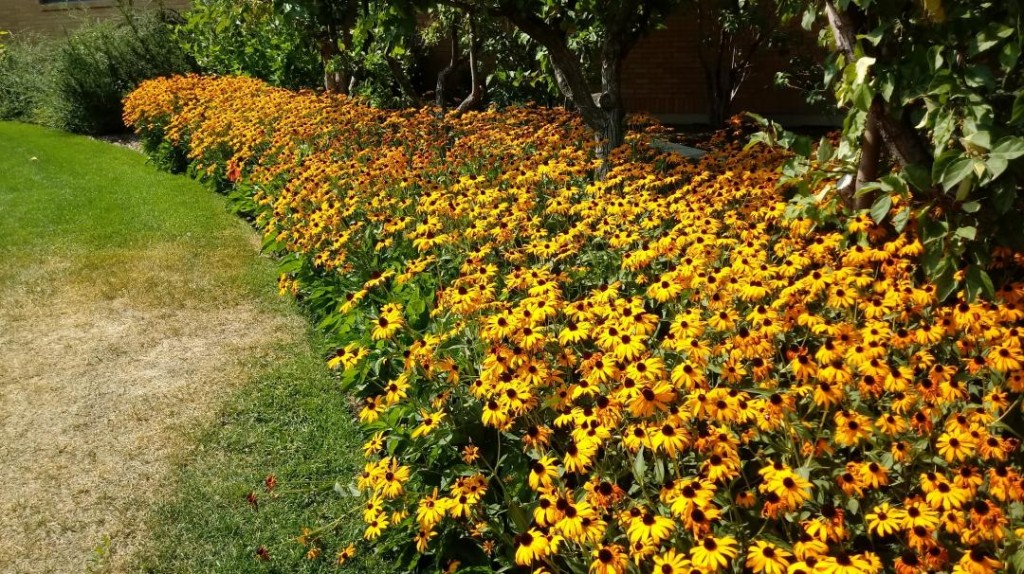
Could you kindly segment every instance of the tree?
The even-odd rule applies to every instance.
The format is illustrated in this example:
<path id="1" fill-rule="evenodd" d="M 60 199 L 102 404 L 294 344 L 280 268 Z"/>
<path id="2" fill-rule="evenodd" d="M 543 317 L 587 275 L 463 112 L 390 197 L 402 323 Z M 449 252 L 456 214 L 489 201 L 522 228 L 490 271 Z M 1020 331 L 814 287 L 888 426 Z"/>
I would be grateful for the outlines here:
<path id="1" fill-rule="evenodd" d="M 1019 224 L 1020 188 L 1024 181 L 1024 168 L 1019 160 L 1024 154 L 1024 69 L 1021 64 L 1024 10 L 1020 3 L 997 0 L 786 0 L 782 7 L 789 14 L 802 14 L 805 27 L 822 29 L 822 39 L 831 52 L 826 64 L 826 76 L 840 106 L 846 110 L 842 145 L 828 153 L 818 153 L 819 164 L 847 166 L 850 174 L 840 186 L 848 208 L 869 208 L 873 218 L 901 230 L 915 215 L 924 248 L 923 270 L 935 281 L 942 299 L 964 285 L 969 296 L 992 295 L 992 282 L 986 271 L 994 245 L 1024 247 L 1024 234 Z"/>
<path id="2" fill-rule="evenodd" d="M 358 0 L 272 0 L 277 11 L 305 30 L 308 37 L 313 38 L 318 48 L 323 71 L 323 86 L 328 91 L 334 91 L 347 94 L 350 90 L 353 62 L 345 58 L 346 51 L 351 45 L 352 35 L 362 3 Z"/>
<path id="3" fill-rule="evenodd" d="M 714 127 L 723 126 L 731 111 L 731 106 L 752 66 L 752 60 L 758 52 L 775 44 L 781 39 L 780 23 L 769 3 L 757 0 L 693 0 L 689 8 L 694 11 L 698 29 L 698 55 L 705 77 L 707 90 L 709 123 Z"/>
<path id="4" fill-rule="evenodd" d="M 483 40 L 481 27 L 494 28 L 493 18 L 489 23 L 480 11 L 470 6 L 450 6 L 443 3 L 432 7 L 429 13 L 430 23 L 424 33 L 429 45 L 437 45 L 443 42 L 447 44 L 450 56 L 449 62 L 437 75 L 435 89 L 435 103 L 441 116 L 445 113 L 448 105 L 448 86 L 452 75 L 462 66 L 468 64 L 470 73 L 470 93 L 456 106 L 455 113 L 462 113 L 483 104 L 485 92 L 480 62 Z"/>
<path id="5" fill-rule="evenodd" d="M 573 103 L 598 140 L 598 157 L 607 158 L 610 152 L 625 140 L 625 110 L 622 94 L 621 74 L 623 62 L 639 39 L 666 16 L 669 10 L 679 4 L 678 0 L 448 0 L 449 4 L 459 6 L 471 11 L 480 11 L 504 17 L 544 49 L 559 90 Z"/>
<path id="6" fill-rule="evenodd" d="M 415 0 L 393 0 L 388 2 L 376 1 L 364 1 L 358 11 L 350 43 L 347 47 L 345 58 L 350 64 L 353 88 L 362 83 L 360 93 L 371 98 L 376 104 L 388 99 L 395 103 L 420 107 L 423 101 L 410 76 L 413 54 L 415 50 L 421 9 Z M 390 91 L 392 86 L 396 87 L 399 97 L 386 98 L 383 92 Z"/>
<path id="7" fill-rule="evenodd" d="M 276 85 L 292 88 L 310 87 L 322 83 L 322 69 L 316 44 L 299 22 L 287 17 L 269 2 L 262 0 L 194 0 L 183 24 L 176 27 L 175 32 L 179 43 L 198 63 L 201 69 L 218 74 L 243 74 L 259 78 Z"/>

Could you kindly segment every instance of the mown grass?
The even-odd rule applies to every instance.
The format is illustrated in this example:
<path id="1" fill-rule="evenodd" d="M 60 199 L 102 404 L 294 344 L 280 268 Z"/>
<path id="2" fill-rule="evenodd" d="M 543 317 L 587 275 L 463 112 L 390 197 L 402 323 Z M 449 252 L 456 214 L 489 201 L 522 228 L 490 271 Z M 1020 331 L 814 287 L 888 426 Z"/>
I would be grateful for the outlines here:
<path id="1" fill-rule="evenodd" d="M 291 301 L 277 296 L 275 262 L 259 256 L 255 233 L 227 211 L 224 199 L 186 178 L 159 172 L 137 153 L 84 138 L 24 124 L 0 123 L 0 288 L 11 307 L 50 291 L 76 289 L 100 300 L 130 299 L 155 308 L 213 310 L 247 301 L 291 330 L 242 361 L 245 383 L 230 394 L 199 429 L 183 430 L 185 447 L 175 457 L 167 488 L 154 508 L 137 508 L 145 517 L 149 539 L 131 559 L 126 571 L 163 572 L 298 572 L 337 571 L 332 559 L 341 540 L 355 540 L 360 522 L 355 498 L 342 496 L 332 488 L 337 480 L 346 485 L 361 464 L 357 432 L 349 404 L 324 366 L 322 345 Z M 311 561 L 296 540 L 301 528 L 326 525 L 341 517 L 339 528 L 323 535 L 323 556 Z M 343 568 L 348 572 L 390 571 L 368 552 Z M 105 571 L 106 551 L 101 544 L 91 562 L 92 570 Z M 278 486 L 271 494 L 262 490 L 265 476 L 276 474 Z M 258 506 L 247 503 L 246 495 L 256 491 Z M 257 549 L 265 548 L 271 560 L 257 559 Z"/>
<path id="2" fill-rule="evenodd" d="M 336 571 L 334 557 L 342 540 L 356 541 L 362 531 L 357 498 L 337 493 L 334 486 L 347 487 L 359 460 L 357 435 L 345 396 L 337 392 L 337 385 L 324 371 L 317 338 L 311 335 L 309 341 L 280 349 L 281 360 L 273 356 L 253 366 L 258 375 L 238 395 L 198 440 L 199 447 L 181 465 L 181 482 L 174 499 L 158 508 L 155 552 L 143 563 L 145 572 L 311 572 Z M 343 518 L 338 530 L 325 532 L 317 546 L 324 552 L 314 561 L 304 557 L 308 549 L 296 541 L 302 527 L 318 528 Z M 370 554 L 363 553 L 343 567 L 344 572 L 389 572 L 394 570 Z M 264 482 L 269 473 L 275 476 L 278 484 L 272 494 L 265 491 Z M 257 560 L 256 551 L 265 548 L 271 560 Z M 257 494 L 255 508 L 246 501 L 249 492 Z"/>

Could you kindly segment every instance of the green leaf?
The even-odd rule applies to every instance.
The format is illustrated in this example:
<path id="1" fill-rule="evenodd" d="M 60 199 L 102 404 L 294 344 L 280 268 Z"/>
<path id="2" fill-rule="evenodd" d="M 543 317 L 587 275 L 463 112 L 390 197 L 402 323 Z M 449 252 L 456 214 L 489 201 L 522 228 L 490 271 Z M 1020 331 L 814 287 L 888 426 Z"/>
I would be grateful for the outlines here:
<path id="1" fill-rule="evenodd" d="M 1011 120 L 1008 122 L 1012 125 L 1020 124 L 1024 118 L 1024 92 L 1020 92 L 1015 99 L 1012 108 Z"/>
<path id="2" fill-rule="evenodd" d="M 947 235 L 949 227 L 947 222 L 930 217 L 927 209 L 921 211 L 918 220 L 919 226 L 922 232 L 922 244 L 928 245 L 942 239 Z"/>
<path id="3" fill-rule="evenodd" d="M 939 276 L 934 278 L 933 281 L 936 287 L 936 295 L 939 302 L 946 300 L 957 288 L 957 282 L 954 277 L 954 269 L 953 265 L 947 263 L 943 268 L 942 272 Z"/>
<path id="4" fill-rule="evenodd" d="M 944 190 L 947 192 L 958 184 L 971 174 L 974 168 L 974 162 L 971 158 L 961 157 L 948 165 L 945 169 L 940 180 Z"/>
<path id="5" fill-rule="evenodd" d="M 878 46 L 881 41 L 885 36 L 886 30 L 887 32 L 887 27 L 881 26 L 865 34 L 860 35 L 859 37 L 866 40 L 874 46 Z"/>
<path id="6" fill-rule="evenodd" d="M 961 207 L 965 212 L 970 213 L 976 213 L 981 208 L 980 204 L 976 201 L 970 201 L 962 204 Z"/>
<path id="7" fill-rule="evenodd" d="M 999 55 L 999 62 L 1004 71 L 1010 71 L 1016 66 L 1021 54 L 1021 47 L 1019 43 L 1015 42 L 1009 42 L 1004 45 L 1002 50 Z"/>
<path id="8" fill-rule="evenodd" d="M 965 147 L 970 147 L 975 151 L 990 150 L 992 146 L 991 141 L 991 132 L 984 130 L 979 130 L 964 138 Z"/>
<path id="9" fill-rule="evenodd" d="M 883 189 L 891 193 L 903 195 L 910 193 L 906 183 L 902 178 L 895 174 L 889 174 L 879 178 Z"/>
<path id="10" fill-rule="evenodd" d="M 955 236 L 971 241 L 975 240 L 977 235 L 977 231 L 976 227 L 972 226 L 964 226 L 958 228 L 955 232 Z"/>
<path id="11" fill-rule="evenodd" d="M 858 84 L 863 84 L 867 78 L 867 75 L 870 69 L 875 63 L 877 59 L 870 57 L 862 57 L 857 60 L 855 67 L 856 73 L 854 82 Z"/>
<path id="12" fill-rule="evenodd" d="M 644 448 L 640 448 L 635 457 L 632 466 L 634 476 L 641 480 L 647 468 L 646 462 L 644 458 Z"/>
<path id="13" fill-rule="evenodd" d="M 980 294 L 990 298 L 994 297 L 995 291 L 993 283 L 988 273 L 976 265 L 972 265 L 968 269 L 965 275 L 965 287 L 969 300 L 975 300 Z"/>
<path id="14" fill-rule="evenodd" d="M 888 195 L 883 195 L 875 200 L 870 209 L 870 214 L 876 223 L 880 223 L 884 220 L 892 206 L 892 198 Z"/>
<path id="15" fill-rule="evenodd" d="M 930 67 L 930 71 L 934 73 L 942 67 L 944 63 L 943 50 L 942 46 L 937 45 L 928 50 L 928 62 Z"/>
<path id="16" fill-rule="evenodd" d="M 834 147 L 826 137 L 822 137 L 819 144 L 816 156 L 818 162 L 824 164 L 833 157 L 835 151 Z"/>
<path id="17" fill-rule="evenodd" d="M 859 110 L 866 112 L 870 108 L 874 95 L 870 86 L 866 84 L 859 84 L 854 90 L 851 99 L 854 106 Z"/>
<path id="18" fill-rule="evenodd" d="M 968 55 L 975 56 L 988 50 L 994 47 L 1013 34 L 1013 28 L 1004 24 L 996 23 L 992 23 L 968 43 Z"/>
<path id="19" fill-rule="evenodd" d="M 509 515 L 519 532 L 525 532 L 529 527 L 530 521 L 521 505 L 515 501 L 510 501 L 508 507 L 509 511 Z"/>
<path id="20" fill-rule="evenodd" d="M 933 141 L 937 147 L 945 146 L 954 133 L 956 126 L 955 120 L 952 114 L 947 110 L 942 109 L 936 115 L 933 131 Z"/>
<path id="21" fill-rule="evenodd" d="M 916 164 L 912 164 L 905 167 L 903 171 L 903 177 L 911 186 L 917 190 L 922 191 L 932 188 L 932 179 L 926 168 Z"/>
<path id="22" fill-rule="evenodd" d="M 860 509 L 860 505 L 858 499 L 851 497 L 847 502 L 846 507 L 847 511 L 852 515 L 857 515 Z"/>
<path id="23" fill-rule="evenodd" d="M 1009 136 L 1001 139 L 994 145 L 989 155 L 990 157 L 997 156 L 1009 160 L 1015 159 L 1024 155 L 1024 139 L 1014 136 Z"/>
<path id="24" fill-rule="evenodd" d="M 1024 154 L 1024 139 L 1012 136 L 1008 136 L 998 141 L 993 147 L 985 163 L 987 170 L 990 174 L 993 180 L 997 178 L 1008 169 L 1010 161 L 1018 158 Z"/>
<path id="25" fill-rule="evenodd" d="M 1002 173 L 1004 173 L 1009 166 L 1009 161 L 1000 157 L 991 157 L 991 155 L 985 163 L 987 171 L 990 175 L 990 179 L 993 180 L 997 179 Z"/>
<path id="26" fill-rule="evenodd" d="M 892 223 L 897 233 L 901 233 L 904 229 L 909 220 L 910 214 L 910 209 L 905 208 L 896 213 L 896 214 L 892 219 Z"/>

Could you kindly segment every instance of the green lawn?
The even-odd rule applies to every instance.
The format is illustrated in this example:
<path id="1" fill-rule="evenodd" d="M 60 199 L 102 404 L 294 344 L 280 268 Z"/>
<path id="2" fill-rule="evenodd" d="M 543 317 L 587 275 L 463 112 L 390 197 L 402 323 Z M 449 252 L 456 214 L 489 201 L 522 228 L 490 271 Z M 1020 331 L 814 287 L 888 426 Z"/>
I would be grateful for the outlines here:
<path id="1" fill-rule="evenodd" d="M 275 262 L 258 255 L 258 237 L 245 223 L 227 212 L 224 199 L 187 178 L 159 172 L 137 152 L 29 125 L 0 122 L 0 331 L 0 344 L 10 337 L 25 356 L 0 363 L 0 374 L 9 374 L 13 387 L 0 376 L 0 440 L 18 436 L 12 422 L 41 414 L 35 407 L 20 407 L 4 398 L 39 386 L 49 376 L 68 388 L 94 383 L 89 374 L 59 382 L 61 374 L 75 375 L 70 365 L 133 365 L 131 336 L 114 336 L 103 350 L 87 349 L 89 340 L 62 339 L 61 319 L 83 313 L 79 332 L 113 309 L 128 309 L 128 318 L 144 317 L 144 335 L 156 334 L 149 354 L 160 358 L 161 345 L 198 340 L 190 352 L 204 356 L 203 321 L 239 311 L 234 325 L 219 325 L 227 338 L 262 333 L 241 347 L 225 346 L 231 368 L 208 370 L 203 389 L 183 394 L 186 403 L 211 387 L 225 387 L 208 393 L 210 404 L 193 405 L 201 414 L 190 418 L 169 407 L 168 414 L 190 423 L 179 427 L 154 424 L 152 432 L 173 433 L 174 438 L 143 436 L 169 451 L 149 497 L 147 487 L 132 482 L 96 501 L 99 527 L 81 500 L 62 511 L 83 523 L 72 529 L 91 551 L 83 553 L 73 543 L 55 550 L 45 536 L 58 536 L 35 523 L 1 520 L 0 571 L 70 571 L 84 563 L 89 571 L 200 572 L 297 572 L 338 571 L 332 559 L 341 541 L 358 538 L 360 523 L 355 501 L 333 491 L 336 480 L 346 484 L 362 464 L 354 416 L 321 360 L 325 349 L 291 300 L 277 296 Z M 48 438 L 40 436 L 37 447 L 28 436 L 21 451 L 0 451 L 0 476 L 22 500 L 0 500 L 1 510 L 54 507 L 44 487 L 16 489 L 40 479 L 31 467 L 16 475 L 18 459 L 39 466 Z M 307 561 L 304 548 L 295 541 L 302 527 L 327 524 L 344 516 L 338 532 L 325 532 L 321 558 Z M 25 365 L 46 354 L 29 349 L 34 341 L 67 346 L 66 362 L 50 359 L 28 377 Z M 124 424 L 98 438 L 93 458 L 121 453 L 105 446 L 135 430 Z M 345 566 L 345 571 L 388 571 L 370 555 Z M 105 403 L 112 412 L 135 399 L 114 394 Z M 120 530 L 102 510 L 120 507 L 124 522 Z M 276 474 L 278 486 L 271 495 L 262 489 L 265 476 Z M 66 472 L 83 472 L 90 467 L 61 459 Z M 192 365 L 191 353 L 159 365 Z M 94 485 L 117 484 L 117 459 L 108 480 Z M 257 492 L 258 508 L 245 501 L 250 490 Z M 255 558 L 260 546 L 269 551 L 270 561 Z M 132 544 L 124 529 L 144 533 Z M 124 460 L 125 473 L 137 461 Z M 140 456 L 126 447 L 124 456 Z"/>

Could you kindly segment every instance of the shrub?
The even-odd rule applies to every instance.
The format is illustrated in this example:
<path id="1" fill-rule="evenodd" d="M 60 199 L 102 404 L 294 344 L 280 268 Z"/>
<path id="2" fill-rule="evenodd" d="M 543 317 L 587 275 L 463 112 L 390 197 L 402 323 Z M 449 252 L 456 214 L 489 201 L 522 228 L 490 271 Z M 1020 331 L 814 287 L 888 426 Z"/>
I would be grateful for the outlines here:
<path id="1" fill-rule="evenodd" d="M 837 229 L 817 229 L 808 218 L 787 216 L 787 198 L 777 185 L 783 154 L 723 141 L 696 166 L 652 153 L 642 132 L 616 151 L 608 178 L 595 182 L 592 142 L 577 120 L 563 111 L 518 108 L 437 119 L 427 110 L 383 113 L 338 96 L 287 92 L 248 79 L 180 77 L 147 82 L 127 98 L 126 120 L 144 134 L 160 133 L 185 150 L 197 173 L 249 193 L 269 249 L 283 255 L 281 289 L 304 300 L 339 347 L 327 363 L 338 370 L 340 386 L 361 396 L 367 463 L 352 489 L 365 497 L 366 547 L 397 554 L 400 569 L 437 571 L 459 561 L 466 571 L 516 568 L 544 572 L 725 572 L 845 574 L 940 571 L 971 574 L 1021 570 L 1024 487 L 1019 443 L 1024 297 L 1020 254 L 997 250 L 989 270 L 998 283 L 996 300 L 939 302 L 934 285 L 920 279 L 921 244 L 913 220 L 899 233 L 859 214 Z M 316 545 L 328 525 L 302 540 Z"/>
<path id="2" fill-rule="evenodd" d="M 45 98 L 51 91 L 49 69 L 53 58 L 54 48 L 52 44 L 33 37 L 19 37 L 4 44 L 4 49 L 0 54 L 0 119 L 44 123 L 42 116 Z"/>
<path id="3" fill-rule="evenodd" d="M 195 0 L 185 15 L 185 20 L 175 33 L 181 45 L 205 72 L 219 74 L 243 74 L 262 79 L 276 85 L 292 88 L 316 86 L 323 84 L 323 69 L 315 39 L 299 22 L 278 10 L 269 2 L 240 2 L 233 0 Z"/>
<path id="4" fill-rule="evenodd" d="M 68 37 L 57 39 L 24 38 L 11 43 L 6 55 L 0 56 L 0 117 L 40 123 L 74 132 L 87 133 L 110 133 L 124 130 L 122 98 L 144 79 L 188 71 L 192 66 L 173 38 L 170 25 L 172 13 L 124 9 L 121 19 L 87 21 Z"/>
<path id="5" fill-rule="evenodd" d="M 189 69 L 188 61 L 174 39 L 168 20 L 171 16 L 165 12 L 137 12 L 125 11 L 122 19 L 97 21 L 84 25 L 62 42 L 56 54 L 53 72 L 53 122 L 55 126 L 75 132 L 92 133 L 116 132 L 124 129 L 121 100 L 142 80 L 159 76 L 180 73 Z"/>

